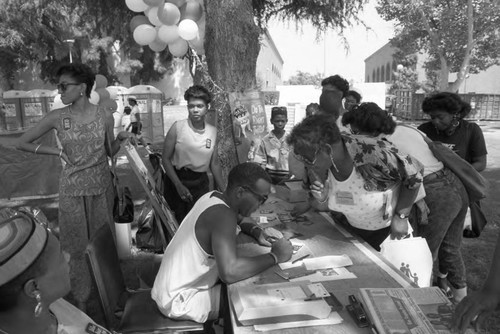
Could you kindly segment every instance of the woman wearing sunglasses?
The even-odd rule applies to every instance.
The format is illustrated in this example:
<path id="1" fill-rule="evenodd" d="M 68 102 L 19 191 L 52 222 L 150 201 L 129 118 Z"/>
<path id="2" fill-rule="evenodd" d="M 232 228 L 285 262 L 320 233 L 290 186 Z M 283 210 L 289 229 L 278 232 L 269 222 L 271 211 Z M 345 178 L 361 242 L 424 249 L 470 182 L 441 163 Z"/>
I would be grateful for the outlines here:
<path id="1" fill-rule="evenodd" d="M 101 225 L 109 224 L 114 231 L 112 210 L 114 197 L 111 176 L 107 158 L 113 156 L 119 149 L 120 143 L 130 135 L 126 132 L 120 132 L 115 139 L 113 134 L 114 120 L 111 114 L 93 104 L 89 100 L 96 76 L 89 67 L 83 64 L 73 63 L 60 67 L 56 74 L 58 81 L 57 88 L 66 107 L 52 111 L 37 124 L 22 135 L 18 141 L 18 149 L 40 155 L 56 155 L 65 161 L 59 181 L 59 215 L 58 219 L 62 248 L 71 255 L 70 271 L 73 298 L 79 308 L 84 309 L 91 289 L 91 278 L 84 256 L 84 250 L 93 234 Z M 51 130 L 55 130 L 62 147 L 42 145 L 36 141 Z"/>
<path id="2" fill-rule="evenodd" d="M 350 229 L 377 250 L 389 234 L 394 238 L 401 238 L 408 234 L 408 215 L 418 192 L 422 179 L 420 164 L 406 155 L 401 154 L 390 142 L 346 134 L 341 135 L 333 117 L 326 115 L 312 115 L 294 127 L 288 139 L 289 144 L 293 146 L 294 153 L 298 159 L 303 161 L 309 171 L 311 193 L 313 198 L 313 206 L 323 211 L 332 210 L 343 213 L 347 220 Z"/>
<path id="3" fill-rule="evenodd" d="M 210 169 L 213 175 L 215 185 L 219 190 L 223 190 L 222 173 L 216 149 L 216 128 L 205 120 L 212 97 L 210 93 L 204 86 L 195 85 L 188 88 L 183 97 L 187 101 L 188 119 L 177 121 L 170 127 L 163 145 L 162 162 L 166 172 L 164 192 L 164 197 L 175 213 L 176 218 L 180 224 L 198 199 L 209 191 L 209 179 L 207 173 Z"/>
<path id="4" fill-rule="evenodd" d="M 42 333 L 53 334 L 66 334 L 89 333 L 85 330 L 89 328 L 94 329 L 93 333 L 101 333 L 106 334 L 110 332 L 94 323 L 87 315 L 67 302 L 62 298 L 70 292 L 69 265 L 69 255 L 61 250 L 61 246 L 57 238 L 42 225 L 32 215 L 33 211 L 26 208 L 17 211 L 10 208 L 0 210 L 0 334 Z"/>

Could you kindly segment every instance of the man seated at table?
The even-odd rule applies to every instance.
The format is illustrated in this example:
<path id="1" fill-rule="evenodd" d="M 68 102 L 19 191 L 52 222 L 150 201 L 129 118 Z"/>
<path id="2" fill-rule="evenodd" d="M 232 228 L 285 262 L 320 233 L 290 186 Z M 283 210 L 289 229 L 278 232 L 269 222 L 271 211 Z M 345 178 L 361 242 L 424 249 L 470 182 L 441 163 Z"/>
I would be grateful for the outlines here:
<path id="1" fill-rule="evenodd" d="M 273 124 L 274 129 L 264 136 L 255 154 L 253 161 L 261 165 L 268 173 L 271 177 L 272 182 L 276 184 L 284 179 L 288 179 L 289 168 L 288 166 L 289 148 L 286 142 L 286 134 L 285 127 L 287 123 L 287 107 L 278 106 L 271 109 L 271 124 Z"/>
<path id="2" fill-rule="evenodd" d="M 254 163 L 243 163 L 233 168 L 229 173 L 227 189 L 224 193 L 213 191 L 206 194 L 199 199 L 183 221 L 178 230 L 166 249 L 152 289 L 152 297 L 156 302 L 161 312 L 169 318 L 193 320 L 202 324 L 208 320 L 217 319 L 221 300 L 220 296 L 221 288 L 220 281 L 229 284 L 251 277 L 278 263 L 288 261 L 292 254 L 292 245 L 285 237 L 273 242 L 271 252 L 253 257 L 241 257 L 237 255 L 236 238 L 239 229 L 254 237 L 262 244 L 269 244 L 267 240 L 276 240 L 276 234 L 270 229 L 262 229 L 255 223 L 243 223 L 238 226 L 238 215 L 247 217 L 265 202 L 270 192 L 270 178 L 260 166 Z"/>

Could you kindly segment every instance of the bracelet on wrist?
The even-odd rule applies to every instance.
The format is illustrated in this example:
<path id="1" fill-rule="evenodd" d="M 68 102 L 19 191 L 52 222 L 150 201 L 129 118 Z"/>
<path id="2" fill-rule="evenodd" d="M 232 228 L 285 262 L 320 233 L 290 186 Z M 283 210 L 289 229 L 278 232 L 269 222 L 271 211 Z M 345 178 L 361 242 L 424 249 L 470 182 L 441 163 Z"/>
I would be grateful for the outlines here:
<path id="1" fill-rule="evenodd" d="M 325 204 L 328 200 L 329 196 L 326 196 L 322 201 L 316 198 L 316 201 L 321 204 Z"/>
<path id="2" fill-rule="evenodd" d="M 59 157 L 60 158 L 61 158 L 63 151 L 62 147 L 60 150 Z"/>
<path id="3" fill-rule="evenodd" d="M 40 144 L 35 148 L 34 153 L 35 154 L 37 154 L 38 149 L 40 148 L 41 144 Z"/>
<path id="4" fill-rule="evenodd" d="M 267 253 L 272 256 L 271 257 L 274 259 L 274 264 L 278 264 L 278 259 L 277 255 L 272 252 Z"/>

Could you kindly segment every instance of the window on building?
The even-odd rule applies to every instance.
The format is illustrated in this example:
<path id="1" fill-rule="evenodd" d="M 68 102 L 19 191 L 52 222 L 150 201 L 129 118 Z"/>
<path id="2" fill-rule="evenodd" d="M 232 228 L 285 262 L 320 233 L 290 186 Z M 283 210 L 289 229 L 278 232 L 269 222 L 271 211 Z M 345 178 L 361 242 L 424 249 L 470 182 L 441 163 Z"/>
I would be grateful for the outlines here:
<path id="1" fill-rule="evenodd" d="M 374 81 L 379 82 L 381 81 L 380 78 L 380 67 L 378 67 L 376 71 L 376 80 Z"/>
<path id="2" fill-rule="evenodd" d="M 377 82 L 376 71 L 374 68 L 372 75 L 372 82 Z"/>
<path id="3" fill-rule="evenodd" d="M 390 63 L 387 63 L 386 66 L 386 81 L 390 81 L 391 79 L 391 72 Z"/>

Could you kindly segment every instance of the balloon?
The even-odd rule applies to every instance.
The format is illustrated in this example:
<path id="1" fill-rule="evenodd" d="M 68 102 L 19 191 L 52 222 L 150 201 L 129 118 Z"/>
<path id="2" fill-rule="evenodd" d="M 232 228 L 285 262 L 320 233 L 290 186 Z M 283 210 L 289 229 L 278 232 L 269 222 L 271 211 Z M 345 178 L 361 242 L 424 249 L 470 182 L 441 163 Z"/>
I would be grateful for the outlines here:
<path id="1" fill-rule="evenodd" d="M 110 95 L 110 99 L 113 100 L 115 100 L 117 97 L 117 91 L 115 89 L 111 89 L 107 88 L 106 89 Z"/>
<path id="2" fill-rule="evenodd" d="M 146 16 L 142 15 L 137 15 L 133 17 L 130 22 L 130 27 L 132 33 L 139 25 L 144 24 L 151 24 Z"/>
<path id="3" fill-rule="evenodd" d="M 152 42 L 153 42 L 156 36 L 156 30 L 153 26 L 145 24 L 141 24 L 143 25 L 140 25 L 134 30 L 133 35 L 134 40 L 140 45 L 147 45 Z"/>
<path id="4" fill-rule="evenodd" d="M 183 19 L 179 24 L 178 32 L 180 37 L 187 41 L 191 40 L 196 38 L 198 34 L 198 25 L 193 20 L 187 19 Z"/>
<path id="5" fill-rule="evenodd" d="M 164 1 L 165 0 L 143 0 L 147 5 L 153 7 L 161 5 Z"/>
<path id="6" fill-rule="evenodd" d="M 95 78 L 95 88 L 96 90 L 100 88 L 105 88 L 107 85 L 108 87 L 108 81 L 106 77 L 100 74 L 97 74 Z"/>
<path id="7" fill-rule="evenodd" d="M 188 0 L 180 9 L 182 19 L 190 19 L 194 21 L 197 21 L 202 17 L 203 13 L 203 9 L 200 3 L 195 0 L 191 0 L 191 1 Z"/>
<path id="8" fill-rule="evenodd" d="M 161 26 L 163 23 L 159 20 L 158 15 L 158 13 L 159 7 L 153 7 L 148 11 L 147 16 L 150 22 L 156 26 Z"/>
<path id="9" fill-rule="evenodd" d="M 110 99 L 110 93 L 105 89 L 107 88 L 99 88 L 95 91 L 99 96 L 99 101 L 104 102 L 106 100 Z"/>
<path id="10" fill-rule="evenodd" d="M 166 0 L 166 2 L 171 3 L 180 8 L 185 2 L 185 0 Z"/>
<path id="11" fill-rule="evenodd" d="M 200 34 L 198 34 L 195 38 L 189 41 L 189 43 L 193 48 L 198 49 L 203 48 L 204 46 L 204 42 L 202 38 L 201 39 Z"/>
<path id="12" fill-rule="evenodd" d="M 92 91 L 90 97 L 89 102 L 90 100 L 90 103 L 97 105 L 99 102 L 99 96 L 97 92 L 96 91 Z"/>
<path id="13" fill-rule="evenodd" d="M 181 15 L 179 10 L 178 7 L 171 3 L 165 3 L 164 5 L 159 7 L 158 16 L 159 20 L 166 25 L 175 25 L 179 22 L 180 18 Z"/>
<path id="14" fill-rule="evenodd" d="M 175 25 L 170 26 L 164 25 L 159 28 L 158 32 L 158 36 L 160 40 L 168 44 L 173 42 L 177 40 L 179 38 L 178 27 Z"/>
<path id="15" fill-rule="evenodd" d="M 116 101 L 109 99 L 106 100 L 102 101 L 99 102 L 99 106 L 100 106 L 107 111 L 115 112 L 118 108 Z"/>
<path id="16" fill-rule="evenodd" d="M 169 50 L 173 56 L 178 57 L 183 57 L 186 53 L 187 52 L 189 47 L 187 42 L 181 38 L 180 38 L 175 41 L 169 44 L 168 46 Z"/>
<path id="17" fill-rule="evenodd" d="M 143 2 L 145 1 L 141 0 L 125 0 L 127 7 L 131 10 L 135 12 L 140 12 L 145 11 L 148 7 L 148 5 Z"/>
<path id="18" fill-rule="evenodd" d="M 155 52 L 159 52 L 163 51 L 167 47 L 167 43 L 166 43 L 162 41 L 157 42 L 156 40 L 149 44 L 149 47 Z"/>

